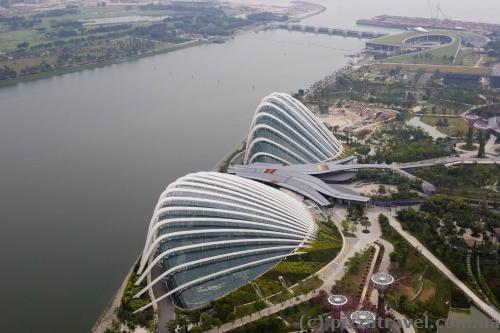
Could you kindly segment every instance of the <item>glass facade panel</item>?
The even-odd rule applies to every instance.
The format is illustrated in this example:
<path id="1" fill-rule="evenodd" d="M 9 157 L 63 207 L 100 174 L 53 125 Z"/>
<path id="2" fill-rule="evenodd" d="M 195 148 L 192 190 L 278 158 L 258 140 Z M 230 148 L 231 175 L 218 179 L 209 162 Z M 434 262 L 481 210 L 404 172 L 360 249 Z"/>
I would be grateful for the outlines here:
<path id="1" fill-rule="evenodd" d="M 206 172 L 188 175 L 169 187 L 155 213 L 148 232 L 148 242 L 145 247 L 138 272 L 142 278 L 149 272 L 153 261 L 165 272 L 162 281 L 173 294 L 172 298 L 177 305 L 184 308 L 197 308 L 247 283 L 264 272 L 282 259 L 291 254 L 307 240 L 316 228 L 312 217 L 303 205 L 283 192 L 250 180 L 227 174 Z"/>
<path id="2" fill-rule="evenodd" d="M 249 164 L 257 162 L 271 163 L 292 164 L 316 163 L 338 157 L 342 152 L 342 147 L 340 143 L 315 115 L 302 104 L 289 95 L 280 93 L 275 93 L 265 97 L 261 106 L 256 111 L 247 142 L 247 150 L 245 154 L 245 163 Z M 258 127 L 262 125 L 270 127 L 274 130 L 264 127 Z M 261 142 L 262 138 L 269 142 Z"/>

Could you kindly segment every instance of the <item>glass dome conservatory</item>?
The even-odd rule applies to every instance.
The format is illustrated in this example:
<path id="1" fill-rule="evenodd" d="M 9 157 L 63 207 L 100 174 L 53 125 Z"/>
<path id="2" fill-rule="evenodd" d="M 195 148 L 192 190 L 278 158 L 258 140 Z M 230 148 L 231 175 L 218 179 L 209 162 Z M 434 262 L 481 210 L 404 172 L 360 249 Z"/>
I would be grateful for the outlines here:
<path id="1" fill-rule="evenodd" d="M 273 93 L 262 100 L 255 113 L 248 136 L 244 164 L 251 164 L 256 162 L 288 165 L 293 164 L 311 164 L 333 159 L 342 154 L 342 145 L 314 114 L 299 101 L 287 94 L 281 93 Z"/>
<path id="2" fill-rule="evenodd" d="M 314 236 L 317 226 L 303 204 L 292 197 L 278 190 L 251 180 L 232 175 L 213 172 L 200 172 L 187 175 L 170 184 L 160 197 L 151 220 L 138 272 L 140 279 L 135 283 L 139 284 L 149 276 L 146 286 L 135 296 L 140 296 L 155 284 L 164 282 L 167 292 L 162 295 L 156 295 L 155 303 L 170 295 L 177 306 L 189 309 L 198 308 L 236 289 L 264 273 L 284 258 L 292 254 Z M 143 310 L 154 303 L 151 303 L 138 310 Z"/>

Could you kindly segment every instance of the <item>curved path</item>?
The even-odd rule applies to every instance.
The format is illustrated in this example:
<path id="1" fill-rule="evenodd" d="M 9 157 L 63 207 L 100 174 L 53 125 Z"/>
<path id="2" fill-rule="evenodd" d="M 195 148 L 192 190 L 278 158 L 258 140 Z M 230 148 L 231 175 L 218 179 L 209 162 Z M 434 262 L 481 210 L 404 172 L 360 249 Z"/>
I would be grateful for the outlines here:
<path id="1" fill-rule="evenodd" d="M 472 300 L 475 305 L 491 318 L 500 323 L 500 312 L 481 299 L 466 285 L 459 279 L 436 257 L 426 247 L 421 244 L 419 240 L 406 231 L 402 229 L 401 224 L 397 221 L 395 217 L 389 214 L 385 214 L 387 215 L 391 226 L 404 238 L 423 255 L 440 271 Z"/>
<path id="2" fill-rule="evenodd" d="M 345 265 L 348 259 L 358 252 L 364 251 L 368 246 L 379 238 L 381 234 L 378 224 L 373 224 L 371 228 L 372 233 L 365 234 L 358 230 L 357 238 L 346 238 L 342 235 L 344 241 L 344 245 L 336 258 L 315 274 L 324 280 L 323 284 L 317 289 L 305 295 L 301 295 L 282 303 L 275 304 L 256 313 L 237 319 L 233 322 L 227 323 L 218 328 L 213 328 L 206 333 L 219 333 L 226 332 L 278 312 L 285 309 L 307 301 L 319 294 L 321 289 L 330 294 L 333 284 L 342 278 L 346 270 Z M 341 224 L 341 220 L 346 216 L 347 212 L 345 209 L 334 210 L 332 216 L 334 222 L 341 232 L 342 229 Z"/>

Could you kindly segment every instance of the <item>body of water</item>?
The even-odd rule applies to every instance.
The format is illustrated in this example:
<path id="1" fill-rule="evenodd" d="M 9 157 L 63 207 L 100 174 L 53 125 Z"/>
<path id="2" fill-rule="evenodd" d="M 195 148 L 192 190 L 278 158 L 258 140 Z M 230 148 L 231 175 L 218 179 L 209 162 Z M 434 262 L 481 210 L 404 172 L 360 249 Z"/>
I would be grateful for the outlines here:
<path id="1" fill-rule="evenodd" d="M 169 183 L 189 172 L 209 170 L 246 136 L 253 113 L 261 98 L 274 91 L 292 92 L 305 87 L 345 64 L 347 51 L 362 49 L 361 40 L 279 31 L 244 34 L 223 44 L 207 44 L 166 54 L 21 84 L 0 89 L 0 222 L 0 259 L 4 268 L 0 276 L 2 332 L 16 333 L 49 332 L 74 333 L 87 332 L 108 303 L 143 246 L 148 223 L 158 196 Z"/>
<path id="2" fill-rule="evenodd" d="M 345 55 L 362 49 L 363 40 L 284 31 L 243 34 L 224 44 L 203 45 L 138 60 L 0 88 L 0 259 L 3 268 L 0 277 L 2 332 L 17 333 L 87 333 L 109 301 L 142 248 L 148 223 L 158 196 L 169 183 L 189 172 L 209 170 L 245 137 L 254 111 L 261 98 L 274 91 L 292 92 L 306 87 L 347 63 Z M 384 14 L 428 15 L 426 1 L 366 0 L 320 0 L 329 9 L 320 15 L 306 19 L 308 23 L 340 27 L 354 27 L 356 18 Z M 491 0 L 457 6 L 457 1 L 441 0 L 442 7 L 451 17 L 498 21 L 499 2 Z M 375 30 L 365 26 L 362 30 Z"/>
<path id="3" fill-rule="evenodd" d="M 102 18 L 79 20 L 85 25 L 89 25 L 112 24 L 127 23 L 138 22 L 150 22 L 161 21 L 169 16 L 158 16 L 136 15 L 131 15 L 129 16 L 122 16 Z"/>
<path id="4" fill-rule="evenodd" d="M 489 317 L 488 317 L 476 307 L 472 306 L 469 310 L 463 310 L 453 309 L 451 310 L 446 324 L 438 330 L 438 333 L 500 333 L 497 324 L 493 323 Z"/>

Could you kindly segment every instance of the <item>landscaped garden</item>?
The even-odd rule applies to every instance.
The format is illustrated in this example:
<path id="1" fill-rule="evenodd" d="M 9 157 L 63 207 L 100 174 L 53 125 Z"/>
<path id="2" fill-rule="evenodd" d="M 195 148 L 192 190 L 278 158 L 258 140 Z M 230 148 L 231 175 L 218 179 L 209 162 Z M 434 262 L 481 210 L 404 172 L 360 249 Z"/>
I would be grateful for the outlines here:
<path id="1" fill-rule="evenodd" d="M 498 295 L 496 291 L 499 283 L 497 266 L 498 260 L 498 255 L 495 243 L 496 231 L 500 226 L 500 214 L 481 206 L 472 206 L 461 200 L 437 195 L 426 200 L 422 205 L 420 211 L 409 208 L 398 211 L 398 218 L 402 226 L 416 237 L 431 251 L 461 280 L 483 297 L 488 298 L 491 303 L 498 304 Z M 467 263 L 472 253 L 472 273 L 468 270 Z M 477 259 L 484 270 L 479 274 L 476 269 Z M 407 263 L 407 259 L 401 261 Z"/>
<path id="2" fill-rule="evenodd" d="M 318 295 L 307 301 L 281 311 L 273 315 L 266 317 L 237 329 L 230 331 L 236 333 L 251 333 L 274 332 L 278 333 L 302 331 L 302 329 L 310 329 L 313 322 L 308 320 L 317 320 L 321 317 L 325 318 L 331 311 L 329 304 L 327 302 L 327 292 L 321 291 Z M 363 287 L 368 277 L 367 272 L 375 251 L 371 246 L 366 252 L 355 254 L 346 264 L 347 270 L 344 276 L 334 287 L 332 293 L 340 293 L 349 297 L 349 304 L 356 305 Z"/>
<path id="3" fill-rule="evenodd" d="M 460 137 L 464 136 L 468 129 L 467 124 L 461 117 L 439 117 L 428 115 L 422 116 L 422 121 L 427 124 L 435 127 L 441 132 L 449 136 Z"/>
<path id="4" fill-rule="evenodd" d="M 340 281 L 336 282 L 332 289 L 332 294 L 341 294 L 347 297 L 352 305 L 356 305 L 359 300 L 366 281 L 369 277 L 368 272 L 375 253 L 375 248 L 370 247 L 364 253 L 357 253 L 346 262 L 346 272 Z"/>
<path id="5" fill-rule="evenodd" d="M 410 319 L 420 319 L 427 315 L 430 323 L 441 318 L 447 318 L 450 306 L 458 308 L 469 308 L 468 298 L 412 246 L 397 233 L 390 225 L 386 216 L 381 214 L 378 219 L 382 230 L 382 238 L 392 243 L 395 249 L 390 256 L 391 263 L 389 271 L 398 280 L 398 286 L 390 291 L 386 296 L 387 304 Z M 418 332 L 436 332 L 436 328 L 418 329 Z"/>
<path id="6" fill-rule="evenodd" d="M 459 165 L 447 167 L 441 165 L 427 168 L 415 169 L 412 174 L 429 182 L 436 186 L 437 192 L 445 195 L 483 200 L 490 200 L 500 202 L 500 166 L 496 165 Z"/>
<path id="7" fill-rule="evenodd" d="M 382 143 L 376 151 L 375 156 L 371 159 L 378 163 L 409 162 L 448 156 L 453 152 L 452 148 L 443 140 L 435 140 L 426 132 L 420 128 L 401 124 L 392 124 L 375 133 L 373 138 Z"/>

